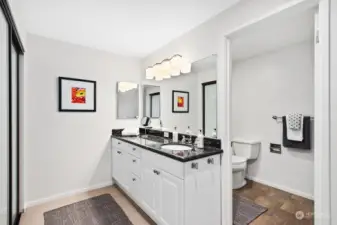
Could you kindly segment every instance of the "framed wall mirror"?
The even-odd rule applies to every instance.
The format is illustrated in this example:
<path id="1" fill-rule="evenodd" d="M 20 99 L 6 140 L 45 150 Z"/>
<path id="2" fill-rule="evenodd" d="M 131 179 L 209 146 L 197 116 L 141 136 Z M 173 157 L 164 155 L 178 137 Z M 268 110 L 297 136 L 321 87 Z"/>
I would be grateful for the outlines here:
<path id="1" fill-rule="evenodd" d="M 139 86 L 137 83 L 127 82 L 117 82 L 117 95 L 116 93 L 117 101 L 117 119 L 138 119 L 139 117 Z"/>
<path id="2" fill-rule="evenodd" d="M 155 118 L 160 117 L 161 126 L 152 126 L 160 128 L 163 130 L 173 131 L 176 126 L 178 132 L 184 133 L 188 130 L 192 132 L 192 134 L 197 135 L 201 129 L 206 137 L 216 137 L 217 121 L 217 90 L 216 86 L 217 74 L 217 55 L 211 55 L 207 57 L 194 62 L 192 64 L 190 73 L 182 74 L 178 76 L 172 76 L 159 81 L 155 81 L 145 82 L 143 98 L 144 104 L 144 116 Z M 188 105 L 188 110 L 185 110 L 183 114 L 177 110 L 172 110 L 173 106 L 176 108 L 182 108 Z M 181 95 L 175 96 L 171 94 L 178 90 L 181 93 L 188 93 L 188 98 Z M 184 97 L 180 102 L 179 97 Z M 151 121 L 155 121 L 153 118 Z"/>

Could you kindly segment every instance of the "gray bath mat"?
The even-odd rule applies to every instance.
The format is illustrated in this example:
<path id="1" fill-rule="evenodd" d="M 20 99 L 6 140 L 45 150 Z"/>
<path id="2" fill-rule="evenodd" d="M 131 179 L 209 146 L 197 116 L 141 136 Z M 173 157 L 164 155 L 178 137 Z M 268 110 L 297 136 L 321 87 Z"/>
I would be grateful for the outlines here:
<path id="1" fill-rule="evenodd" d="M 60 208 L 44 213 L 44 224 L 47 225 L 132 225 L 132 224 L 124 212 L 112 197 L 112 196 L 108 194 L 103 195 L 99 196 L 82 201 L 69 205 Z"/>
<path id="2" fill-rule="evenodd" d="M 257 218 L 262 214 L 267 211 L 267 208 L 261 206 L 254 203 L 254 202 L 239 196 L 235 195 L 233 195 L 233 225 L 247 225 Z"/>

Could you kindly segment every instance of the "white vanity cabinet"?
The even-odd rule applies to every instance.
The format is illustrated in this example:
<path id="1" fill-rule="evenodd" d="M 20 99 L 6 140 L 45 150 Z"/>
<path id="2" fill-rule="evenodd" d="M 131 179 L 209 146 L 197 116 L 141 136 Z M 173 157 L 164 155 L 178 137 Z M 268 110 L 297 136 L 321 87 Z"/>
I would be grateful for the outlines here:
<path id="1" fill-rule="evenodd" d="M 159 225 L 221 225 L 221 216 L 220 211 L 221 205 L 220 182 L 220 154 L 199 159 L 187 162 L 181 162 L 176 160 L 116 139 L 112 139 L 112 174 L 113 178 L 122 189 Z"/>

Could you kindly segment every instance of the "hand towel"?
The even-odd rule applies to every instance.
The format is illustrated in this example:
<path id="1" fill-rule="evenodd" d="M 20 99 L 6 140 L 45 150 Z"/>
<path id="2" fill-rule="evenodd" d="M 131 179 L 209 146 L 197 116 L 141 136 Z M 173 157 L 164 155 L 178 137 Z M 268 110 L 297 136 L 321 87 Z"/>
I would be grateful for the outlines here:
<path id="1" fill-rule="evenodd" d="M 302 115 L 300 116 L 294 114 L 290 114 L 286 116 L 286 119 L 287 139 L 292 141 L 296 141 L 300 142 L 303 141 L 303 117 Z"/>
<path id="2" fill-rule="evenodd" d="M 298 130 L 302 129 L 301 123 L 302 123 L 303 116 L 302 114 L 294 113 L 292 114 L 288 114 L 287 117 L 287 127 L 290 129 L 294 130 Z"/>
<path id="3" fill-rule="evenodd" d="M 300 141 L 294 141 L 288 140 L 287 135 L 287 130 L 288 132 L 287 125 L 286 116 L 284 116 L 283 118 L 282 116 L 283 126 L 283 146 L 287 148 L 299 149 L 303 149 L 310 150 L 311 148 L 311 118 L 308 116 L 304 116 L 303 121 L 303 140 L 299 142 Z"/>
<path id="4" fill-rule="evenodd" d="M 122 136 L 137 136 L 139 133 L 139 128 L 127 128 L 122 131 Z"/>

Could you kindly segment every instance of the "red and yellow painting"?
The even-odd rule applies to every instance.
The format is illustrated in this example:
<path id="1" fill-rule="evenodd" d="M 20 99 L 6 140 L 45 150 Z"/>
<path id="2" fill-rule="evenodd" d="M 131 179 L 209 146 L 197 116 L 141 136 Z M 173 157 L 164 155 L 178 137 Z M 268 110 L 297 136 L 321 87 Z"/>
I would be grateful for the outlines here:
<path id="1" fill-rule="evenodd" d="M 85 104 L 86 102 L 86 90 L 85 88 L 73 87 L 72 88 L 72 98 L 71 102 L 73 103 L 80 104 Z"/>
<path id="2" fill-rule="evenodd" d="M 184 97 L 178 96 L 177 106 L 180 108 L 183 108 L 184 106 Z"/>

